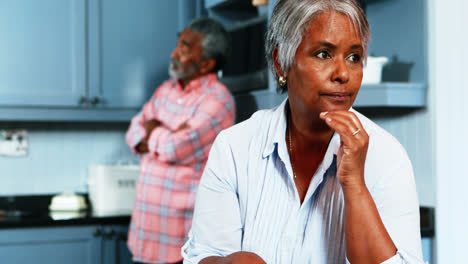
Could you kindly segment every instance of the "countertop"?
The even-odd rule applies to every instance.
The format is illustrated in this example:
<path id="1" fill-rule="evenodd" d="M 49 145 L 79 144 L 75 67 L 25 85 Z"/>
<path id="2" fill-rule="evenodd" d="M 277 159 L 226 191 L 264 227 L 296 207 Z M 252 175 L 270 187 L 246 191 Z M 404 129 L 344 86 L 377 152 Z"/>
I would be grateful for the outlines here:
<path id="1" fill-rule="evenodd" d="M 16 196 L 0 197 L 0 210 L 7 212 L 0 216 L 0 229 L 11 228 L 34 227 L 72 226 L 85 225 L 105 225 L 109 224 L 126 225 L 130 224 L 130 215 L 97 215 L 92 212 L 91 208 L 73 216 L 69 216 L 51 213 L 48 208 L 51 199 L 53 195 L 38 195 L 34 196 Z M 434 208 L 428 207 L 420 207 L 421 237 L 434 237 Z M 90 204 L 87 195 L 84 194 L 88 205 Z"/>
<path id="2" fill-rule="evenodd" d="M 96 215 L 89 207 L 87 210 L 76 212 L 50 212 L 48 208 L 53 195 L 36 195 L 34 196 L 16 196 L 0 197 L 0 225 L 0 229 L 11 228 L 36 227 L 72 226 L 85 225 L 106 225 L 110 224 L 123 225 L 128 225 L 130 222 L 130 215 L 118 215 L 114 214 L 104 215 Z M 85 196 L 88 205 L 90 204 L 86 194 Z"/>

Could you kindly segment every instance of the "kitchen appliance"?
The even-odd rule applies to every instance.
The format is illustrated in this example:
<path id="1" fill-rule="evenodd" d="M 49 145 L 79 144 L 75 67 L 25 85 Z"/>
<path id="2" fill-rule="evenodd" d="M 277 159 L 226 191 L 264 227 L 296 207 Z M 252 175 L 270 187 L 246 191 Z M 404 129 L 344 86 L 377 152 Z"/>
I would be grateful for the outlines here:
<path id="1" fill-rule="evenodd" d="M 363 70 L 363 75 L 362 84 L 376 84 L 381 83 L 381 79 L 383 66 L 385 66 L 388 62 L 388 58 L 386 57 L 378 57 L 368 56 L 366 65 L 365 66 Z"/>
<path id="2" fill-rule="evenodd" d="M 139 165 L 92 165 L 88 167 L 89 176 L 88 185 L 89 198 L 92 206 L 93 215 L 97 216 L 116 215 L 130 215 L 132 211 L 135 202 L 136 184 L 139 173 Z"/>

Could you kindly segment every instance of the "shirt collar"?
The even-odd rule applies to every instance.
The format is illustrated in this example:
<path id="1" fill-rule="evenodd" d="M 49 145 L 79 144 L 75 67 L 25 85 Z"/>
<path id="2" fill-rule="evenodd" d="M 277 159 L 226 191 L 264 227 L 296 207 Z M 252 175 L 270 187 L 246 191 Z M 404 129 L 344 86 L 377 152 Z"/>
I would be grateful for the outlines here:
<path id="1" fill-rule="evenodd" d="M 286 105 L 288 98 L 286 98 L 280 105 L 273 110 L 274 111 L 273 115 L 268 131 L 267 137 L 267 141 L 262 154 L 263 158 L 265 158 L 273 153 L 277 145 L 281 149 L 286 148 L 285 141 L 286 130 L 287 126 L 286 111 Z"/>
<path id="2" fill-rule="evenodd" d="M 272 154 L 276 149 L 281 160 L 286 163 L 289 163 L 289 156 L 285 139 L 286 135 L 287 124 L 286 109 L 286 104 L 289 98 L 286 98 L 278 107 L 273 110 L 274 112 L 271 122 L 270 127 L 268 130 L 267 141 L 262 154 L 263 158 L 265 158 Z M 340 138 L 339 134 L 335 132 L 332 137 L 329 144 L 321 166 L 322 168 L 326 169 L 330 166 L 333 161 L 334 155 L 337 155 L 340 144 Z M 352 108 L 349 110 L 355 112 Z"/>
<path id="3" fill-rule="evenodd" d="M 215 73 L 211 73 L 207 74 L 192 80 L 188 83 L 183 91 L 186 93 L 200 89 L 201 87 L 205 87 L 210 86 L 207 84 L 217 81 L 217 77 Z M 174 85 L 178 86 L 180 88 L 182 87 L 179 82 L 175 79 L 172 79 Z"/>

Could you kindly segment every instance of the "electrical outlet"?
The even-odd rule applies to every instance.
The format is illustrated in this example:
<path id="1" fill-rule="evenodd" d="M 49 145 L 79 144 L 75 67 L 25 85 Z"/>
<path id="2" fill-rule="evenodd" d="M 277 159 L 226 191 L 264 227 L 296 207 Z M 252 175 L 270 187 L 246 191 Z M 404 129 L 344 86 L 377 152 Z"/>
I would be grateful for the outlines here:
<path id="1" fill-rule="evenodd" d="M 17 157 L 26 156 L 28 153 L 28 138 L 26 130 L 2 130 L 0 133 L 0 155 L 12 157 Z"/>

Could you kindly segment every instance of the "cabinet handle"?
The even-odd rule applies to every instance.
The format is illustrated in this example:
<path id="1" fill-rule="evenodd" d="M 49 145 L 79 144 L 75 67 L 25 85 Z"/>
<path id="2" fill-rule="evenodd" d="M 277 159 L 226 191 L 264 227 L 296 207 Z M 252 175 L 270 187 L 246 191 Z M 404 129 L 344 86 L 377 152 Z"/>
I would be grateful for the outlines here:
<path id="1" fill-rule="evenodd" d="M 85 96 L 81 96 L 79 99 L 79 104 L 84 105 L 88 103 L 88 98 Z"/>
<path id="2" fill-rule="evenodd" d="M 115 231 L 111 228 L 107 228 L 104 232 L 104 237 L 108 238 L 112 238 L 115 234 Z"/>
<path id="3" fill-rule="evenodd" d="M 90 102 L 92 105 L 98 105 L 96 104 L 100 103 L 100 98 L 96 96 L 92 98 Z"/>
<path id="4" fill-rule="evenodd" d="M 101 229 L 98 228 L 94 230 L 93 235 L 94 237 L 98 237 L 102 235 L 102 233 Z"/>

